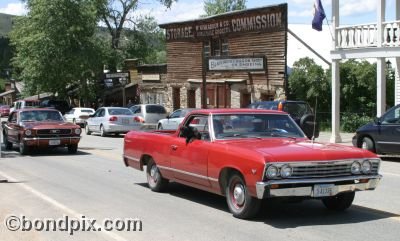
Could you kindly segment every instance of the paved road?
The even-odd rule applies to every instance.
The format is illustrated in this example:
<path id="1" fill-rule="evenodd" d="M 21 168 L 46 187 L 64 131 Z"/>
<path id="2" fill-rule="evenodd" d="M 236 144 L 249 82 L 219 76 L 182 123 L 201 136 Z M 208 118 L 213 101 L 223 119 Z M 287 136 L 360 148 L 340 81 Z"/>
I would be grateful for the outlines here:
<path id="1" fill-rule="evenodd" d="M 66 150 L 58 149 L 50 152 L 39 152 L 22 157 L 15 150 L 6 152 L 0 160 L 0 179 L 7 178 L 9 183 L 0 183 L 0 240 L 297 240 L 345 240 L 400 240 L 400 190 L 397 185 L 400 181 L 400 159 L 388 159 L 382 163 L 381 170 L 384 178 L 377 190 L 370 192 L 357 193 L 354 204 L 347 212 L 339 213 L 327 211 L 320 202 L 315 200 L 293 203 L 265 202 L 262 215 L 253 221 L 234 219 L 228 211 L 224 198 L 219 196 L 176 184 L 171 184 L 168 193 L 156 193 L 149 190 L 146 184 L 145 173 L 124 166 L 121 160 L 123 137 L 113 137 L 87 136 L 83 134 L 78 153 L 74 155 L 68 155 Z M 100 223 L 106 218 L 139 218 L 142 222 L 142 231 L 108 232 L 76 232 L 72 235 L 63 231 L 37 232 L 7 231 L 2 221 L 10 214 L 25 215 L 29 220 L 49 218 L 58 219 L 66 215 L 72 218 L 84 217 L 95 219 Z"/>

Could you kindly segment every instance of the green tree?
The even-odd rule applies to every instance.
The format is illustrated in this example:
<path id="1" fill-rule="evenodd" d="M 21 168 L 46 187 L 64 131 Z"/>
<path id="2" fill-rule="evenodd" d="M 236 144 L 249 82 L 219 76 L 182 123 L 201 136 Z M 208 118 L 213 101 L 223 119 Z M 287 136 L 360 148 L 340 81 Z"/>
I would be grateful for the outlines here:
<path id="1" fill-rule="evenodd" d="M 102 72 L 103 65 L 102 61 L 104 53 L 102 40 L 95 37 L 95 31 L 99 17 L 95 0 L 82 0 L 78 1 L 64 0 L 27 0 L 28 15 L 23 17 L 19 17 L 10 35 L 12 43 L 16 50 L 16 54 L 13 60 L 13 64 L 19 74 L 19 78 L 25 82 L 24 95 L 30 95 L 45 92 L 57 93 L 61 98 L 67 96 L 69 87 L 78 86 L 83 96 L 89 96 L 95 76 L 99 76 Z"/>
<path id="2" fill-rule="evenodd" d="M 237 10 L 241 10 L 246 9 L 246 0 L 205 0 L 204 3 L 204 11 L 207 13 L 203 16 L 210 16 L 220 14 Z"/>
<path id="3" fill-rule="evenodd" d="M 133 30 L 127 33 L 128 41 L 127 45 L 126 54 L 128 58 L 137 58 L 142 59 L 144 63 L 166 63 L 165 38 L 164 32 L 158 27 L 158 25 L 153 17 L 147 16 L 138 19 Z"/>
<path id="4" fill-rule="evenodd" d="M 109 67 L 111 71 L 115 71 L 117 67 L 121 64 L 121 58 L 124 54 L 124 52 L 121 48 L 121 41 L 123 34 L 124 36 L 126 22 L 134 22 L 133 12 L 137 9 L 139 4 L 139 0 L 96 0 L 98 9 L 101 16 L 102 21 L 106 26 L 108 31 L 111 36 L 111 47 L 114 52 L 114 56 L 117 57 L 109 60 Z M 175 2 L 178 0 L 159 0 L 157 1 L 169 8 L 173 2 Z M 140 39 L 136 41 L 141 41 Z"/>
<path id="5" fill-rule="evenodd" d="M 291 99 L 308 101 L 313 108 L 317 99 L 318 104 L 317 109 L 320 110 L 330 110 L 330 98 L 329 98 L 331 91 L 330 87 L 330 83 L 325 72 L 323 68 L 315 63 L 313 59 L 306 57 L 307 58 L 302 58 L 294 63 L 292 72 L 289 77 L 289 95 Z"/>

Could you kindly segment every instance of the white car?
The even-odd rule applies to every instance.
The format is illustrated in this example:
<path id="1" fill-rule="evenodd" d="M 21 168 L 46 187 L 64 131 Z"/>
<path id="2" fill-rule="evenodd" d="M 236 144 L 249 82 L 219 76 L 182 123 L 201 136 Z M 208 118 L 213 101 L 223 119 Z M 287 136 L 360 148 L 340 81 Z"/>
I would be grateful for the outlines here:
<path id="1" fill-rule="evenodd" d="M 95 113 L 95 110 L 91 108 L 74 108 L 72 109 L 64 115 L 64 117 L 67 122 L 71 122 L 75 124 L 82 125 L 84 124 L 89 117 L 91 115 Z"/>
<path id="2" fill-rule="evenodd" d="M 182 122 L 187 113 L 191 112 L 192 111 L 197 109 L 193 108 L 182 108 L 184 109 L 180 109 L 176 110 L 169 115 L 166 119 L 162 119 L 158 121 L 157 128 L 159 130 L 165 129 L 168 130 L 176 130 L 181 122 Z"/>

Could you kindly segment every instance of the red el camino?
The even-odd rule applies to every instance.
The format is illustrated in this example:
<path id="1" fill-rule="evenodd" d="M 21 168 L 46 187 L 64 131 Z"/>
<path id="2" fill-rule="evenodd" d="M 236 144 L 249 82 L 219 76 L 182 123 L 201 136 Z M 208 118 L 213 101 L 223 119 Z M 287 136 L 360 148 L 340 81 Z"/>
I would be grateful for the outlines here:
<path id="1" fill-rule="evenodd" d="M 27 154 L 31 149 L 38 148 L 49 148 L 61 146 L 65 146 L 68 147 L 68 152 L 72 154 L 77 152 L 78 144 L 80 140 L 81 129 L 80 126 L 70 123 L 65 122 L 60 112 L 54 109 L 36 108 L 27 108 L 12 112 L 7 121 L 2 123 L 3 127 L 3 136 L 6 149 L 12 149 L 13 144 L 18 144 L 20 153 L 23 154 Z"/>
<path id="2" fill-rule="evenodd" d="M 228 207 L 236 218 L 251 218 L 259 212 L 261 199 L 278 197 L 307 199 L 311 198 L 320 199 L 329 210 L 344 210 L 351 206 L 356 191 L 375 190 L 382 176 L 378 174 L 380 159 L 372 152 L 352 147 L 333 144 L 316 143 L 308 140 L 299 127 L 287 113 L 268 110 L 236 109 L 196 110 L 188 114 L 177 131 L 165 131 L 147 132 L 131 131 L 125 136 L 123 158 L 126 165 L 141 170 L 146 166 L 148 184 L 152 191 L 164 191 L 169 181 L 173 181 L 204 190 L 226 196 Z"/>

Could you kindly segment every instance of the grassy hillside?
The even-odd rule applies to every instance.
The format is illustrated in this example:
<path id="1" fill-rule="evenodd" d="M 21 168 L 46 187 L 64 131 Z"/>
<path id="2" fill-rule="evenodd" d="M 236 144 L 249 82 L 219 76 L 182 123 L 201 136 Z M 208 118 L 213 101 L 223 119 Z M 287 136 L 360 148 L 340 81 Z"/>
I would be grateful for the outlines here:
<path id="1" fill-rule="evenodd" d="M 11 31 L 12 25 L 12 20 L 14 16 L 15 15 L 3 14 L 5 13 L 0 13 L 0 36 L 5 36 Z"/>

